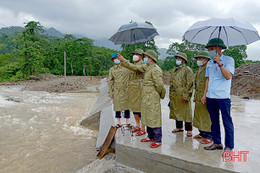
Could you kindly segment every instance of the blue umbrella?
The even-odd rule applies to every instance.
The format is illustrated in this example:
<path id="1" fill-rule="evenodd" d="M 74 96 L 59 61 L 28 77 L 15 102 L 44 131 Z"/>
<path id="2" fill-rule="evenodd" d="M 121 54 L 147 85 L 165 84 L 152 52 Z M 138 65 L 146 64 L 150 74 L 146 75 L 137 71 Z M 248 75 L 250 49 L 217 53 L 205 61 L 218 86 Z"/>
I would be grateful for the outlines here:
<path id="1" fill-rule="evenodd" d="M 159 35 L 157 31 L 150 22 L 131 22 L 128 24 L 122 25 L 118 30 L 109 40 L 113 42 L 117 45 L 118 44 L 135 44 L 135 43 L 148 41 L 155 37 L 157 35 Z"/>

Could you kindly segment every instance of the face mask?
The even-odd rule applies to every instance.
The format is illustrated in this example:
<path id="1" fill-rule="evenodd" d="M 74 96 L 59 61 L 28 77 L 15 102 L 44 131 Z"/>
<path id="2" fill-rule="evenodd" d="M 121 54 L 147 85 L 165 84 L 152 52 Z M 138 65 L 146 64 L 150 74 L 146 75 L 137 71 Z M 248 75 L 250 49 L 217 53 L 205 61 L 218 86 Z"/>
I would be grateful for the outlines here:
<path id="1" fill-rule="evenodd" d="M 202 60 L 204 61 L 198 61 L 197 59 L 197 64 L 199 67 L 204 65 L 204 64 L 206 61 L 206 59 Z"/>
<path id="2" fill-rule="evenodd" d="M 114 62 L 115 64 L 119 64 L 121 61 L 117 59 L 115 59 Z"/>
<path id="3" fill-rule="evenodd" d="M 176 60 L 176 65 L 178 66 L 182 64 L 182 61 L 178 60 Z"/>
<path id="4" fill-rule="evenodd" d="M 148 58 L 144 58 L 143 60 L 145 64 L 149 63 Z"/>
<path id="5" fill-rule="evenodd" d="M 133 55 L 133 61 L 135 61 L 135 62 L 139 60 L 139 56 L 135 55 Z"/>
<path id="6" fill-rule="evenodd" d="M 214 50 L 210 51 L 209 50 L 209 54 L 212 59 L 213 59 L 216 54 L 216 51 Z"/>

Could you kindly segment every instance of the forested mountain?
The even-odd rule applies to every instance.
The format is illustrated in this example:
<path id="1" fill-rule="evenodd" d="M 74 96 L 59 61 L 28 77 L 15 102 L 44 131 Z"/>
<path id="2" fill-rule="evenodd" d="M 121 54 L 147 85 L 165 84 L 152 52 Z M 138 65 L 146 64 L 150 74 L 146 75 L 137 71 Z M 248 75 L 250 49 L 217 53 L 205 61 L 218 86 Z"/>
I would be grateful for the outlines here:
<path id="1" fill-rule="evenodd" d="M 138 43 L 134 45 L 127 45 L 115 46 L 111 41 L 95 41 L 89 38 L 83 37 L 76 37 L 71 34 L 63 34 L 55 29 L 53 28 L 45 29 L 39 22 L 29 21 L 24 27 L 18 27 L 14 26 L 0 29 L 0 81 L 19 80 L 27 79 L 30 75 L 37 75 L 41 73 L 50 73 L 58 75 L 64 75 L 64 54 L 66 58 L 66 67 L 67 75 L 107 75 L 109 68 L 114 64 L 111 60 L 111 56 L 113 52 L 119 52 L 127 59 L 132 60 L 132 52 L 137 48 L 141 48 L 145 51 L 149 49 L 155 50 L 159 55 L 158 65 L 162 68 L 163 71 L 170 71 L 175 65 L 175 60 L 174 56 L 178 52 L 182 52 L 186 53 L 188 57 L 188 61 L 187 65 L 191 67 L 195 73 L 198 67 L 195 59 L 192 57 L 201 50 L 205 50 L 204 45 L 193 44 L 186 41 L 181 43 L 174 43 L 170 44 L 168 49 L 158 49 L 155 43 L 154 39 L 146 42 Z M 246 63 L 246 46 L 237 46 L 226 49 L 223 53 L 234 58 L 236 67 Z"/>

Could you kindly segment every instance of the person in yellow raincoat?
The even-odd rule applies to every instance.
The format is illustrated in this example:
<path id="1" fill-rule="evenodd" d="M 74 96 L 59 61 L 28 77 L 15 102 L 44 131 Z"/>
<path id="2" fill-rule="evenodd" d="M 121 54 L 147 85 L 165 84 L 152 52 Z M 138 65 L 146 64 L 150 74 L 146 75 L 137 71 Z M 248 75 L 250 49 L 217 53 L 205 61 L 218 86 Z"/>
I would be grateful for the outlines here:
<path id="1" fill-rule="evenodd" d="M 145 66 L 138 67 L 134 66 L 132 67 L 136 69 L 140 69 L 138 70 L 144 73 L 144 80 L 142 90 L 142 95 L 141 114 L 142 114 L 141 118 L 141 122 L 143 126 L 147 126 L 147 130 L 148 136 L 140 141 L 143 142 L 154 142 L 149 146 L 152 148 L 156 148 L 160 146 L 161 146 L 162 132 L 162 121 L 161 106 L 160 99 L 164 99 L 166 91 L 162 80 L 162 71 L 158 65 L 156 64 L 158 60 L 158 56 L 156 52 L 153 50 L 147 50 L 144 54 L 144 63 L 146 64 L 146 68 Z M 121 59 L 124 63 L 125 62 L 124 58 L 122 56 Z M 123 66 L 125 64 L 123 63 L 122 63 Z"/>
<path id="2" fill-rule="evenodd" d="M 183 132 L 183 120 L 185 123 L 185 129 L 187 132 L 187 136 L 190 137 L 192 136 L 192 117 L 191 98 L 193 90 L 193 72 L 191 68 L 187 66 L 186 67 L 187 59 L 187 55 L 184 53 L 179 52 L 176 56 L 175 54 L 176 62 L 176 67 L 172 70 L 170 82 L 170 89 L 169 93 L 170 101 L 170 119 L 175 119 L 176 121 L 176 128 L 171 132 L 175 133 L 179 132 Z"/>
<path id="3" fill-rule="evenodd" d="M 111 99 L 113 99 L 113 109 L 115 112 L 115 117 L 117 121 L 118 122 L 116 126 L 117 128 L 121 127 L 121 112 L 124 111 L 124 116 L 126 119 L 126 123 L 129 128 L 131 126 L 129 122 L 130 115 L 129 106 L 129 98 L 127 93 L 128 89 L 127 88 L 129 79 L 132 72 L 129 70 L 121 66 L 121 62 L 118 58 L 118 53 L 114 52 L 116 53 L 113 53 L 111 59 L 114 63 L 115 65 L 109 69 L 109 76 L 108 80 L 109 88 L 108 94 Z"/>
<path id="4" fill-rule="evenodd" d="M 143 73 L 139 71 L 133 71 L 132 75 L 130 76 L 129 85 L 128 83 L 129 101 L 130 111 L 132 111 L 134 115 L 136 122 L 136 126 L 133 130 L 133 132 L 137 132 L 136 135 L 136 136 L 140 136 L 145 134 L 145 126 L 141 126 L 140 122 L 141 116 L 141 105 L 142 87 L 143 83 L 144 73 Z M 142 49 L 139 48 L 133 51 L 133 61 L 134 61 L 136 66 L 146 66 L 142 59 L 143 59 L 143 53 L 144 53 Z M 129 62 L 125 63 L 127 64 L 131 63 Z M 131 70 L 132 70 L 131 66 L 130 69 Z M 123 61 L 122 65 L 124 63 Z"/>
<path id="5" fill-rule="evenodd" d="M 198 128 L 198 129 L 200 133 L 192 138 L 197 139 L 206 138 L 200 143 L 204 144 L 208 144 L 212 142 L 211 127 L 211 121 L 210 117 L 205 101 L 202 100 L 203 96 L 206 97 L 207 90 L 205 89 L 207 77 L 205 77 L 206 70 L 206 66 L 208 62 L 211 58 L 208 52 L 206 51 L 202 51 L 193 57 L 197 60 L 197 64 L 199 67 L 196 73 L 195 82 L 195 93 L 194 98 L 195 106 L 193 122 L 193 126 Z"/>

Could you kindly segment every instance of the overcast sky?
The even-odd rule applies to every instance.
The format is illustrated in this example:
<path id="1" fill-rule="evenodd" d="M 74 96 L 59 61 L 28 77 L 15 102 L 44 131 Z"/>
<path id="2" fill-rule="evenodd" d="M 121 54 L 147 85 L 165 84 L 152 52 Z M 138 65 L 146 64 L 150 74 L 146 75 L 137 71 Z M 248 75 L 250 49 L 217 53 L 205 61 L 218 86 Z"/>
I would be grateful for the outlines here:
<path id="1" fill-rule="evenodd" d="M 168 48 L 170 43 L 177 41 L 180 42 L 185 31 L 194 23 L 200 20 L 205 20 L 213 17 L 226 18 L 232 17 L 238 20 L 249 22 L 260 32 L 260 0 L 219 0 L 215 1 L 203 0 L 118 0 L 0 0 L 0 27 L 13 26 L 24 26 L 24 22 L 32 20 L 39 21 L 44 27 L 53 27 L 64 33 L 71 34 L 80 34 L 93 39 L 109 39 L 117 30 L 123 24 L 129 23 L 130 20 L 137 21 L 150 21 L 157 28 L 159 35 L 155 37 L 156 45 L 160 48 Z M 260 60 L 260 40 L 249 45 L 247 51 L 248 55 L 248 59 Z"/>

